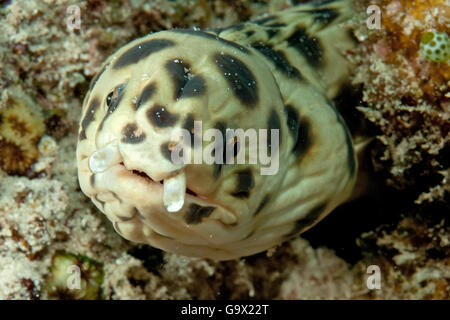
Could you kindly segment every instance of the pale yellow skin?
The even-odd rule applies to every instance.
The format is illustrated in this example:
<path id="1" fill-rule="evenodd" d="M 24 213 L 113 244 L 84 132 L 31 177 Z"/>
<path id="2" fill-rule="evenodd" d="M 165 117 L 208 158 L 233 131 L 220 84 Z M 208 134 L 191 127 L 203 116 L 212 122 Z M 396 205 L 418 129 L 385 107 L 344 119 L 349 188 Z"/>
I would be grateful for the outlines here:
<path id="1" fill-rule="evenodd" d="M 331 102 L 347 79 L 351 67 L 342 54 L 355 45 L 347 29 L 341 23 L 352 16 L 352 9 L 348 1 L 338 1 L 321 7 L 307 5 L 280 12 L 268 24 L 280 23 L 275 34 L 268 35 L 264 22 L 248 23 L 218 31 L 208 31 L 212 36 L 190 32 L 165 31 L 152 34 L 134 41 L 121 48 L 106 61 L 102 72 L 85 98 L 77 154 L 80 188 L 114 224 L 117 231 L 125 238 L 184 255 L 225 260 L 251 255 L 268 249 L 310 228 L 350 196 L 355 183 L 357 167 L 352 141 L 344 121 Z M 228 128 L 259 129 L 268 128 L 268 120 L 273 110 L 280 121 L 280 137 L 279 170 L 276 175 L 260 175 L 260 164 L 223 165 L 219 175 L 214 177 L 214 165 L 200 164 L 177 165 L 170 162 L 161 151 L 161 145 L 169 141 L 174 130 L 181 128 L 189 114 L 203 122 L 203 130 L 216 127 L 217 122 L 224 122 Z M 259 99 L 253 107 L 245 107 L 212 57 L 217 54 L 236 57 L 253 75 Z M 165 64 L 177 60 L 189 66 L 189 73 L 201 76 L 206 86 L 204 94 L 177 99 L 173 96 L 177 86 Z M 163 180 L 179 172 L 185 172 L 187 187 L 197 195 L 186 194 L 184 205 L 179 212 L 168 212 L 163 202 Z M 309 37 L 320 43 L 321 52 L 320 65 L 312 63 L 288 41 L 300 26 L 307 31 Z M 120 68 L 114 66 L 129 49 L 150 40 L 170 40 L 173 44 Z M 91 154 L 113 142 L 117 144 L 121 159 L 105 170 L 94 174 L 89 165 Z M 270 45 L 272 49 L 283 53 L 289 64 L 301 72 L 301 79 L 290 76 L 275 66 L 274 61 L 249 45 L 261 42 Z M 155 104 L 161 105 L 178 119 L 171 126 L 156 127 L 146 115 Z M 120 102 L 113 112 L 103 121 L 108 112 L 107 97 L 116 86 L 126 83 Z M 156 83 L 156 89 L 150 99 L 136 110 L 136 103 L 149 83 Z M 330 7 L 337 16 L 330 22 L 323 22 L 310 10 L 319 10 Z M 292 134 L 286 111 L 286 105 L 297 111 L 298 135 Z M 139 143 L 126 143 L 126 124 L 134 124 L 132 137 L 146 135 Z M 193 208 L 212 207 L 213 211 L 202 215 Z M 233 195 L 239 186 L 249 187 L 248 193 Z M 293 152 L 295 136 L 306 139 L 297 143 L 298 153 Z M 250 188 L 246 175 L 241 172 L 250 172 L 254 182 Z M 235 45 L 214 38 L 215 33 Z"/>

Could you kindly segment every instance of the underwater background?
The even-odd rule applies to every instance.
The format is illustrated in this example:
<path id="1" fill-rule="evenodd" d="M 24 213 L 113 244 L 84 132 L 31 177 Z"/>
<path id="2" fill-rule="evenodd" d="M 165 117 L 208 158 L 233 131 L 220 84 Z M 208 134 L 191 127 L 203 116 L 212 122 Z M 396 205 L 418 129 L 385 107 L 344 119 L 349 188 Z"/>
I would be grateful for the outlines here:
<path id="1" fill-rule="evenodd" d="M 413 1 L 401 0 L 355 1 L 359 12 L 352 21 L 359 45 L 347 55 L 356 66 L 351 84 L 360 90 L 356 96 L 351 91 L 341 99 L 357 106 L 355 117 L 365 118 L 371 125 L 375 138 L 367 152 L 365 164 L 372 175 L 368 184 L 373 186 L 366 196 L 342 205 L 316 226 L 295 239 L 266 252 L 232 261 L 216 262 L 206 259 L 184 257 L 127 241 L 117 234 L 108 220 L 81 191 L 78 183 L 75 153 L 82 102 L 92 79 L 108 56 L 126 43 L 149 32 L 175 28 L 219 28 L 276 12 L 306 1 L 282 0 L 202 0 L 146 1 L 140 0 L 88 1 L 14 0 L 0 2 L 0 183 L 0 299 L 450 299 L 450 91 L 450 71 L 448 56 L 434 49 L 431 40 L 440 35 L 448 49 L 449 3 L 443 0 Z M 374 4 L 381 8 L 381 28 L 367 28 L 368 7 Z M 69 288 L 67 284 L 73 264 L 81 270 L 80 288 Z M 368 285 L 374 266 L 382 273 L 379 289 Z"/>

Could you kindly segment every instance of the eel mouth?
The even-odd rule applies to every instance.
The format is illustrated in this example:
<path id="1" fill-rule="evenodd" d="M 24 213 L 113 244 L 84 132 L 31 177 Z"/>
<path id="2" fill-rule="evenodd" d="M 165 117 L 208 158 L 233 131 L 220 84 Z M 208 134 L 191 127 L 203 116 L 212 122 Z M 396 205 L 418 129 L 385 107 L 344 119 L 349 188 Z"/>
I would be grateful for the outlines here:
<path id="1" fill-rule="evenodd" d="M 186 177 L 184 167 L 178 170 L 170 173 L 168 176 L 161 180 L 157 181 L 152 178 L 143 170 L 127 168 L 124 162 L 123 157 L 119 149 L 118 140 L 114 140 L 93 152 L 89 157 L 89 168 L 94 174 L 106 171 L 108 169 L 114 166 L 120 166 L 130 172 L 139 179 L 143 179 L 148 183 L 153 184 L 158 184 L 162 185 L 163 191 L 163 203 L 168 212 L 177 212 L 181 210 L 187 197 L 193 202 L 206 202 L 207 204 L 217 206 L 208 197 L 198 194 L 187 186 Z"/>
<path id="2" fill-rule="evenodd" d="M 119 163 L 126 169 L 131 172 L 135 175 L 145 179 L 148 183 L 158 183 L 164 186 L 165 182 L 165 179 L 163 180 L 156 181 L 144 172 L 136 169 L 130 170 L 127 169 L 123 162 Z M 185 191 L 186 195 L 190 196 L 190 198 L 196 199 L 200 199 L 203 201 L 207 201 L 207 197 L 198 194 L 187 186 L 186 185 Z"/>
<path id="3" fill-rule="evenodd" d="M 191 189 L 186 183 L 184 169 L 173 173 L 173 175 L 168 178 L 157 181 L 153 179 L 146 173 L 137 169 L 129 170 L 122 162 L 120 165 L 137 177 L 143 179 L 148 183 L 153 184 L 160 184 L 163 188 L 163 202 L 168 212 L 176 212 L 181 210 L 187 197 L 190 201 L 188 202 L 217 207 L 222 207 L 225 209 L 221 204 L 206 196 L 198 193 Z M 227 208 L 226 211 L 233 211 Z"/>
<path id="4" fill-rule="evenodd" d="M 162 186 L 163 190 L 163 202 L 168 212 L 177 212 L 181 210 L 184 204 L 186 196 L 192 201 L 207 201 L 206 197 L 198 194 L 186 185 L 186 178 L 184 168 L 173 173 L 168 177 L 158 181 L 149 176 L 146 172 L 136 169 L 128 169 L 122 161 L 119 165 L 130 172 L 138 178 L 143 179 L 150 184 L 158 184 Z"/>

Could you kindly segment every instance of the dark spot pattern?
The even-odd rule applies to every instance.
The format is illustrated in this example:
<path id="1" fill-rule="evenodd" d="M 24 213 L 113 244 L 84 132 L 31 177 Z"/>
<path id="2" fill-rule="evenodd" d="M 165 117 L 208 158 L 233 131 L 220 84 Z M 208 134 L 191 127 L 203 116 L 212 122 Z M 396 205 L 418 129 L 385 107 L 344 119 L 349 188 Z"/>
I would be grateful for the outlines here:
<path id="1" fill-rule="evenodd" d="M 237 182 L 236 189 L 230 194 L 234 197 L 239 198 L 248 198 L 250 195 L 250 191 L 253 189 L 254 185 L 254 178 L 251 169 L 244 169 L 244 170 L 237 172 Z"/>
<path id="2" fill-rule="evenodd" d="M 231 129 L 227 129 L 223 131 L 222 130 L 224 129 L 220 129 L 224 138 L 223 143 L 223 163 L 227 164 L 231 162 L 231 159 L 234 159 L 238 154 L 241 148 L 241 144 L 244 143 L 245 145 L 245 138 L 244 136 L 242 141 L 241 136 L 236 133 L 236 132 Z"/>
<path id="3" fill-rule="evenodd" d="M 281 124 L 280 119 L 278 113 L 274 110 L 272 110 L 268 119 L 268 123 L 267 124 L 268 128 L 267 137 L 267 141 L 268 151 L 270 152 L 272 147 L 271 132 L 272 129 L 278 129 L 279 131 L 279 144 L 281 144 Z"/>
<path id="4" fill-rule="evenodd" d="M 223 122 L 217 122 L 214 127 L 214 128 L 219 130 L 222 134 L 223 140 L 222 147 L 223 145 L 222 154 L 222 162 L 226 164 L 226 131 L 227 125 Z M 218 163 L 214 163 L 213 174 L 213 176 L 217 179 L 220 175 L 222 168 L 223 164 Z M 213 152 L 213 156 L 215 156 L 215 154 L 216 150 L 214 148 Z"/>
<path id="5" fill-rule="evenodd" d="M 166 62 L 165 67 L 169 74 L 173 83 L 174 89 L 174 99 L 176 100 L 180 97 L 183 92 L 183 88 L 184 88 L 188 81 L 188 73 L 190 70 L 190 66 L 186 63 L 180 59 L 171 60 Z"/>
<path id="6" fill-rule="evenodd" d="M 136 104 L 136 110 L 149 101 L 155 92 L 156 90 L 156 83 L 154 82 L 152 82 L 148 84 L 143 88 L 141 95 L 138 100 Z"/>
<path id="7" fill-rule="evenodd" d="M 121 140 L 123 143 L 134 144 L 140 143 L 145 140 L 146 136 L 144 132 L 142 132 L 138 134 L 139 129 L 136 123 L 129 123 L 123 128 L 122 133 L 123 136 Z"/>
<path id="8" fill-rule="evenodd" d="M 90 177 L 90 184 L 94 189 L 95 187 L 95 174 L 92 174 Z"/>
<path id="9" fill-rule="evenodd" d="M 300 28 L 295 32 L 287 39 L 289 46 L 295 48 L 299 53 L 303 55 L 309 64 L 313 67 L 318 67 L 321 62 L 323 54 L 323 50 L 319 41 L 316 37 L 310 37 L 307 33 L 305 29 Z"/>
<path id="10" fill-rule="evenodd" d="M 299 235 L 304 229 L 313 224 L 317 221 L 322 213 L 323 213 L 327 206 L 327 203 L 322 203 L 312 209 L 306 216 L 301 218 L 297 221 L 296 222 L 294 227 L 291 232 L 289 232 L 286 236 L 286 238 L 291 238 Z"/>
<path id="11" fill-rule="evenodd" d="M 233 150 L 232 157 L 235 158 L 239 152 L 240 150 L 241 144 L 239 140 L 236 139 L 238 138 L 234 138 L 233 143 Z"/>
<path id="12" fill-rule="evenodd" d="M 308 150 L 312 144 L 312 138 L 310 133 L 310 129 L 311 130 L 309 121 L 305 119 L 302 119 L 299 121 L 297 137 L 295 140 L 296 142 L 293 148 L 293 153 L 294 153 L 296 157 L 300 159 Z"/>
<path id="13" fill-rule="evenodd" d="M 96 97 L 94 97 L 89 104 L 89 106 L 82 121 L 81 122 L 81 130 L 79 134 L 79 140 L 87 139 L 86 134 L 86 130 L 89 125 L 95 120 L 95 114 L 100 105 L 100 100 Z"/>
<path id="14" fill-rule="evenodd" d="M 256 31 L 250 30 L 249 30 L 245 32 L 246 36 L 249 37 L 253 36 L 255 32 Z"/>
<path id="15" fill-rule="evenodd" d="M 194 75 L 191 79 L 189 79 L 183 89 L 183 91 L 180 98 L 183 99 L 183 98 L 196 97 L 202 96 L 206 91 L 206 83 L 202 76 L 198 75 Z"/>
<path id="16" fill-rule="evenodd" d="M 195 120 L 193 114 L 188 114 L 186 118 L 183 123 L 182 128 L 188 131 L 189 131 L 191 140 L 190 141 L 190 147 L 193 148 L 196 146 L 196 141 L 199 146 L 203 145 L 202 144 L 202 137 L 201 137 L 198 132 L 195 136 L 194 133 L 194 128 L 195 130 L 194 123 Z"/>
<path id="17" fill-rule="evenodd" d="M 189 207 L 187 212 L 185 216 L 185 220 L 187 224 L 197 224 L 203 221 L 201 220 L 208 217 L 212 214 L 211 213 L 215 210 L 215 207 L 207 206 L 202 206 L 195 204 L 191 204 Z"/>
<path id="18" fill-rule="evenodd" d="M 349 169 L 350 172 L 352 176 L 356 173 L 356 163 L 352 140 L 349 130 L 344 120 L 337 109 L 336 109 L 331 101 L 328 101 L 328 106 L 332 109 L 336 116 L 336 120 L 340 123 L 344 132 L 346 144 L 347 146 L 347 162 Z"/>
<path id="19" fill-rule="evenodd" d="M 168 111 L 166 107 L 157 104 L 150 109 L 147 110 L 146 115 L 150 123 L 155 126 L 161 128 L 169 127 L 174 125 L 178 120 L 179 116 L 177 114 L 173 114 Z"/>
<path id="20" fill-rule="evenodd" d="M 167 39 L 154 39 L 146 41 L 136 44 L 125 52 L 118 58 L 114 64 L 113 69 L 118 69 L 134 64 L 138 62 L 142 59 L 146 58 L 152 54 L 166 48 L 175 46 L 175 42 Z"/>
<path id="21" fill-rule="evenodd" d="M 214 163 L 213 171 L 213 175 L 216 179 L 220 176 L 222 169 L 223 164 L 222 166 L 222 164 Z"/>
<path id="22" fill-rule="evenodd" d="M 269 24 L 266 24 L 265 27 L 274 28 L 281 28 L 286 27 L 286 24 L 282 23 L 273 23 Z"/>
<path id="23" fill-rule="evenodd" d="M 166 142 L 160 145 L 161 154 L 162 154 L 164 158 L 171 162 L 172 162 L 171 153 L 172 153 L 171 146 L 171 142 Z"/>
<path id="24" fill-rule="evenodd" d="M 286 27 L 287 26 L 283 23 L 272 23 L 265 26 L 267 28 L 265 31 L 269 40 L 275 36 L 280 32 L 282 28 Z"/>
<path id="25" fill-rule="evenodd" d="M 194 122 L 195 120 L 193 115 L 192 114 L 188 114 L 184 122 L 183 123 L 182 128 L 188 131 L 189 131 L 190 134 L 192 139 L 191 142 L 191 146 L 195 145 L 194 144 Z"/>
<path id="26" fill-rule="evenodd" d="M 214 61 L 238 100 L 245 106 L 249 108 L 253 108 L 257 105 L 259 98 L 258 86 L 255 78 L 253 74 L 241 60 L 231 55 L 218 53 L 213 56 Z"/>
<path id="27" fill-rule="evenodd" d="M 107 95 L 106 100 L 106 104 L 108 109 L 102 121 L 99 126 L 99 130 L 101 130 L 102 129 L 105 122 L 112 113 L 116 110 L 120 103 L 124 95 L 126 84 L 127 83 L 124 83 L 117 86 Z"/>
<path id="28" fill-rule="evenodd" d="M 287 116 L 287 126 L 290 132 L 294 139 L 294 146 L 296 145 L 298 137 L 299 125 L 299 116 L 297 111 L 294 107 L 290 105 L 286 105 L 285 111 Z"/>
<path id="29" fill-rule="evenodd" d="M 254 213 L 254 216 L 258 215 L 267 204 L 270 200 L 270 198 L 271 198 L 269 194 L 267 194 L 262 200 L 258 207 Z"/>
<path id="30" fill-rule="evenodd" d="M 265 30 L 265 31 L 267 35 L 268 39 L 270 39 L 274 37 L 278 34 L 280 30 L 278 29 L 269 29 Z"/>
<path id="31" fill-rule="evenodd" d="M 247 54 L 250 54 L 250 51 L 246 48 L 238 44 L 224 39 L 216 35 L 206 32 L 197 30 L 189 29 L 174 29 L 170 31 L 183 34 L 188 34 L 190 35 L 197 36 L 221 42 L 221 43 L 232 47 L 239 50 L 240 51 Z"/>
<path id="32" fill-rule="evenodd" d="M 261 53 L 271 61 L 272 61 L 276 68 L 278 70 L 284 74 L 289 78 L 301 79 L 302 77 L 298 69 L 292 66 L 288 60 L 283 52 L 278 50 L 274 50 L 271 45 L 259 42 L 250 45 Z"/>
<path id="33" fill-rule="evenodd" d="M 363 123 L 361 120 L 360 112 L 355 107 L 362 104 L 362 86 L 358 87 L 355 87 L 348 83 L 343 84 L 338 93 L 333 100 L 333 103 L 335 107 L 343 117 L 351 133 L 353 134 L 359 130 L 360 130 Z"/>

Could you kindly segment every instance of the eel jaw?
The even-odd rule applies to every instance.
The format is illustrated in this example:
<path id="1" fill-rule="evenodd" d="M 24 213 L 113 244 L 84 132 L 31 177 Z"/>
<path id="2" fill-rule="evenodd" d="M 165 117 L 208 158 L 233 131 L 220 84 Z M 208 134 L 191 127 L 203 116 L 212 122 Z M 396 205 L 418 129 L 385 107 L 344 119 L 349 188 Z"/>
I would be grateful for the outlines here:
<path id="1" fill-rule="evenodd" d="M 175 212 L 180 211 L 184 204 L 186 192 L 186 176 L 184 170 L 181 170 L 162 181 L 163 187 L 163 202 L 168 212 Z M 118 144 L 118 140 L 113 140 L 102 148 L 98 149 L 91 154 L 89 158 L 89 168 L 94 174 L 103 172 L 112 167 L 118 165 L 123 165 L 123 158 L 120 152 Z M 146 174 L 144 175 L 149 179 L 149 183 L 158 183 Z M 130 169 L 123 166 L 128 170 Z"/>

